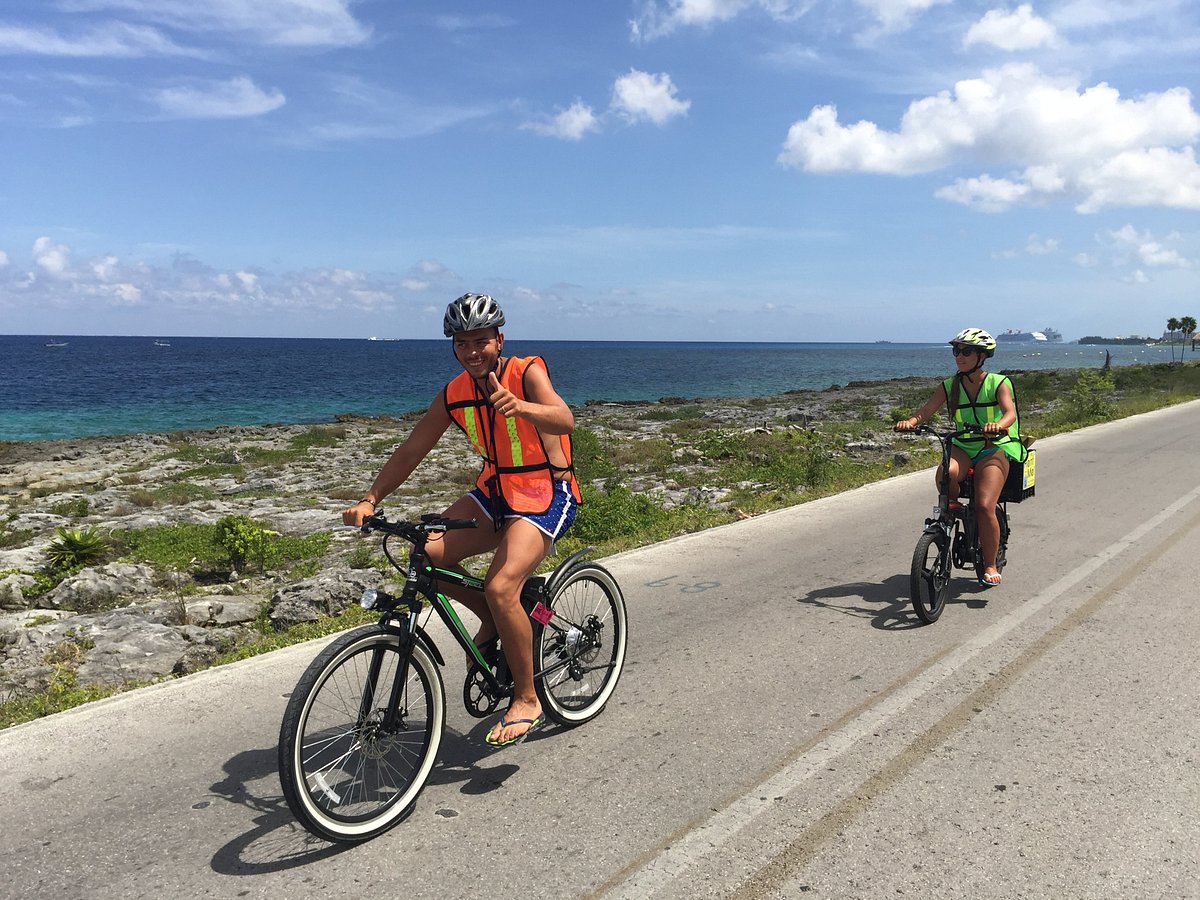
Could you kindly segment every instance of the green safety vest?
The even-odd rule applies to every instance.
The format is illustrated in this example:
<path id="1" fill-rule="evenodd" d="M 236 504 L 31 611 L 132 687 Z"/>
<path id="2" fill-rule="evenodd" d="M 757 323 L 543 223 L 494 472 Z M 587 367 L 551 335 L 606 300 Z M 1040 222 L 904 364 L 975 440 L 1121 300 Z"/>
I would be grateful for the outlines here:
<path id="1" fill-rule="evenodd" d="M 956 427 L 960 429 L 965 425 L 982 425 L 1000 420 L 1004 414 L 997 400 L 999 386 L 1007 382 L 1016 404 L 1016 392 L 1008 376 L 987 372 L 976 398 L 972 401 L 964 388 L 959 385 L 956 377 L 946 378 L 943 383 L 950 412 Z M 989 445 L 995 446 L 1015 462 L 1024 462 L 1026 450 L 1019 437 L 1019 410 L 1018 417 L 1010 426 L 1005 434 L 993 437 L 969 435 L 954 439 L 954 444 L 962 449 L 973 459 Z"/>

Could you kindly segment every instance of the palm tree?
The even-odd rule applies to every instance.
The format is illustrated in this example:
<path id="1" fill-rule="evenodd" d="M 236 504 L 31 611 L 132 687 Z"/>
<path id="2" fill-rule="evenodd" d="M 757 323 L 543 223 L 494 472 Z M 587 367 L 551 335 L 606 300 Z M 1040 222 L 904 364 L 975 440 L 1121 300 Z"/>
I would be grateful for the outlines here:
<path id="1" fill-rule="evenodd" d="M 1174 343 L 1173 338 L 1174 332 L 1178 331 L 1181 327 L 1181 323 L 1179 319 L 1174 317 L 1170 317 L 1167 323 L 1168 335 L 1168 340 L 1172 354 L 1172 362 L 1174 362 Z"/>
<path id="2" fill-rule="evenodd" d="M 1184 340 L 1192 339 L 1192 349 L 1195 350 L 1195 339 L 1194 337 L 1197 326 L 1197 320 L 1191 316 L 1186 316 L 1180 318 L 1180 326 L 1184 334 Z M 1181 360 L 1182 358 L 1183 349 L 1181 346 Z"/>

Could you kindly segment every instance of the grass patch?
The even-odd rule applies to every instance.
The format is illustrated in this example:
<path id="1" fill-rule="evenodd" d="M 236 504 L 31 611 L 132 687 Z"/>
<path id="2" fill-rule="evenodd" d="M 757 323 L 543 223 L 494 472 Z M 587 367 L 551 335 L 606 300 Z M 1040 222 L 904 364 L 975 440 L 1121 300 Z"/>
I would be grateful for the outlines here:
<path id="1" fill-rule="evenodd" d="M 647 421 L 658 421 L 667 422 L 697 420 L 702 419 L 705 413 L 703 407 L 697 404 L 684 405 L 671 407 L 664 406 L 652 409 L 642 414 L 639 419 Z"/>
<path id="2" fill-rule="evenodd" d="M 313 428 L 301 434 L 292 437 L 289 443 L 293 451 L 305 454 L 312 448 L 336 446 L 347 435 L 347 429 L 343 426 L 322 426 Z"/>
<path id="3" fill-rule="evenodd" d="M 88 516 L 90 504 L 86 497 L 78 497 L 57 502 L 50 506 L 50 512 L 55 515 L 71 518 L 82 518 Z"/>
<path id="4" fill-rule="evenodd" d="M 50 684 L 45 690 L 33 694 L 12 699 L 0 704 L 0 729 L 31 721 L 111 696 L 143 685 L 139 683 L 118 686 L 78 685 L 75 672 L 68 666 L 60 666 L 51 677 Z"/>
<path id="5" fill-rule="evenodd" d="M 29 542 L 33 535 L 32 530 L 20 529 L 13 529 L 6 526 L 0 530 L 0 549 L 11 547 L 23 546 Z"/>
<path id="6" fill-rule="evenodd" d="M 380 613 L 367 611 L 356 605 L 352 605 L 339 615 L 323 617 L 314 622 L 300 624 L 279 632 L 272 631 L 264 609 L 264 615 L 260 617 L 259 636 L 219 655 L 213 665 L 219 665 L 248 658 L 306 641 L 336 633 L 357 626 L 378 621 Z"/>
<path id="7" fill-rule="evenodd" d="M 230 517 L 244 520 L 245 531 L 222 531 L 219 524 L 177 523 L 120 532 L 118 536 L 130 558 L 162 570 L 188 570 L 216 571 L 249 561 L 267 571 L 322 557 L 327 550 L 332 536 L 330 532 L 319 532 L 301 537 L 281 535 L 266 531 L 245 517 Z"/>

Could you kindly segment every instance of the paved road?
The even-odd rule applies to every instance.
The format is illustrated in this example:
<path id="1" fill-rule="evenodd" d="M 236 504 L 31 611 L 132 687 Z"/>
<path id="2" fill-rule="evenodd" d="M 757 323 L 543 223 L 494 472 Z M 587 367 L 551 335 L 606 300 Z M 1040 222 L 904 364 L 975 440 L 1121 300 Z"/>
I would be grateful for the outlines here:
<path id="1" fill-rule="evenodd" d="M 1190 577 L 1200 544 L 1200 402 L 1043 441 L 1036 500 L 1009 508 L 1015 531 L 1003 587 L 986 593 L 964 577 L 954 582 L 958 595 L 935 626 L 919 627 L 907 606 L 907 565 L 933 490 L 926 472 L 612 558 L 607 563 L 624 585 L 632 619 L 629 663 L 612 705 L 598 720 L 573 731 L 548 728 L 522 746 L 490 753 L 481 741 L 488 724 L 470 718 L 456 704 L 462 669 L 447 671 L 450 717 L 443 761 L 408 821 L 367 845 L 344 849 L 309 838 L 288 817 L 274 772 L 275 740 L 285 696 L 315 652 L 313 643 L 159 686 L 0 733 L 2 897 L 406 897 L 892 897 L 1001 898 L 1200 897 L 1199 625 Z"/>

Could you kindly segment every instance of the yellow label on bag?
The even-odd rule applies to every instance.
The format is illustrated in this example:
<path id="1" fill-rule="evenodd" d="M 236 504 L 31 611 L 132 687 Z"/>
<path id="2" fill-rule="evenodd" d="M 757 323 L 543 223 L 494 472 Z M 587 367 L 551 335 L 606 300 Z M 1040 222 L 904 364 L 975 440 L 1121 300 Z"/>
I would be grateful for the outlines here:
<path id="1" fill-rule="evenodd" d="M 1034 487 L 1035 483 L 1035 474 L 1036 450 L 1029 450 L 1023 468 L 1022 489 L 1028 489 Z"/>

